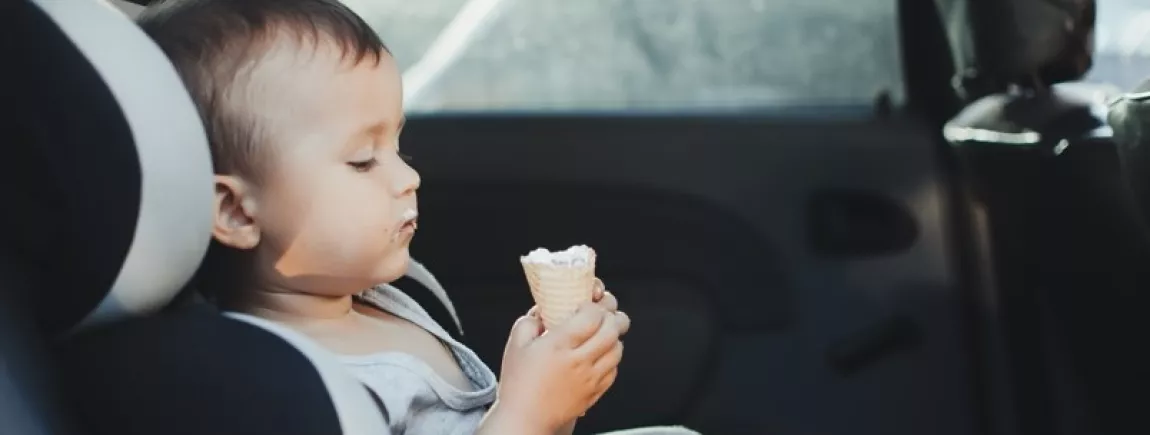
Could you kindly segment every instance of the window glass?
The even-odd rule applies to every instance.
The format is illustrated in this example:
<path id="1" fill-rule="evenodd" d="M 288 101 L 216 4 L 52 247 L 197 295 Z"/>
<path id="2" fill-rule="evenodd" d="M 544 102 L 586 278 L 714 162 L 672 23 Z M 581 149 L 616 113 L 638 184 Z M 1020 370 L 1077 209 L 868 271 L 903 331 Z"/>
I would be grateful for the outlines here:
<path id="1" fill-rule="evenodd" d="M 408 109 L 415 112 L 511 110 L 663 110 L 764 107 L 784 104 L 867 103 L 885 90 L 899 103 L 903 95 L 895 0 L 345 0 L 379 32 L 403 67 Z"/>
<path id="2" fill-rule="evenodd" d="M 1099 0 L 1095 40 L 1096 53 L 1094 66 L 1087 80 L 1114 84 L 1127 91 L 1131 90 L 1143 81 L 1150 78 L 1150 1 L 1142 0 Z"/>

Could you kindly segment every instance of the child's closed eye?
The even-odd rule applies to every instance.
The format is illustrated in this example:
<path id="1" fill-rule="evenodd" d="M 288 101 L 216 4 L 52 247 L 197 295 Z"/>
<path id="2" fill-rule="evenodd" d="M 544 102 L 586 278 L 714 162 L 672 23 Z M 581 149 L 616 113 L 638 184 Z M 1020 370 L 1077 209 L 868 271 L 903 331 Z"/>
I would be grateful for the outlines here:
<path id="1" fill-rule="evenodd" d="M 361 161 L 348 162 L 348 165 L 358 172 L 367 172 L 374 168 L 374 167 L 378 165 L 378 160 L 373 157 L 369 159 Z"/>
<path id="2" fill-rule="evenodd" d="M 409 163 L 414 159 L 409 155 L 405 154 L 401 152 L 397 152 L 397 155 L 405 162 Z"/>

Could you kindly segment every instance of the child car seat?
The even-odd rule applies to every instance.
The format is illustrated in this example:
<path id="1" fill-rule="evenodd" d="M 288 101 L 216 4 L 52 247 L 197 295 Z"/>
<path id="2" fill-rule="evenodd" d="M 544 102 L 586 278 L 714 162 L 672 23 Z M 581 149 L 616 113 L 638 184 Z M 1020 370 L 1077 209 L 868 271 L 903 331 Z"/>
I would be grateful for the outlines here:
<path id="1" fill-rule="evenodd" d="M 56 409 L 69 412 L 72 430 L 51 431 L 48 422 L 63 422 L 59 415 L 42 413 L 38 422 L 23 425 L 43 433 L 132 434 L 388 434 L 378 402 L 328 355 L 299 334 L 258 319 L 193 309 L 156 315 L 186 283 L 204 254 L 210 234 L 211 168 L 205 136 L 195 110 L 174 69 L 159 50 L 129 19 L 101 0 L 17 0 L 0 5 L 0 49 L 7 63 L 0 103 L 11 106 L 3 119 L 7 154 L 0 162 L 10 229 L 0 241 L 4 261 L 0 284 L 5 308 L 28 318 L 26 334 L 2 342 L 0 362 L 33 355 L 31 346 L 7 346 L 11 343 L 37 342 L 51 348 L 44 383 L 32 388 L 6 388 L 0 381 L 0 393 L 22 394 L 11 401 L 0 399 L 1 422 L 16 425 L 7 415 L 33 404 L 31 395 L 59 399 Z M 25 379 L 21 373 L 9 376 L 0 371 L 0 379 Z"/>

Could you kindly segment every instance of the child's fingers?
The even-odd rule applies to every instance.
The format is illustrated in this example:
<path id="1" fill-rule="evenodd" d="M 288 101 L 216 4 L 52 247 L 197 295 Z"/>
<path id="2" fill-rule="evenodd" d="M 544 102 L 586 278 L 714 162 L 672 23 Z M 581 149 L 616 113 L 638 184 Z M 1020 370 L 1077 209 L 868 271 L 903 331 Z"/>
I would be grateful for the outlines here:
<path id="1" fill-rule="evenodd" d="M 526 316 L 538 319 L 539 318 L 540 318 L 539 310 L 539 306 L 537 305 L 533 305 L 529 310 L 526 315 Z"/>
<path id="2" fill-rule="evenodd" d="M 602 280 L 597 277 L 594 280 L 593 285 L 592 300 L 596 302 L 600 302 L 606 292 L 605 285 Z"/>
<path id="3" fill-rule="evenodd" d="M 613 385 L 617 378 L 618 372 L 618 368 L 613 368 L 603 375 L 600 380 L 598 386 L 600 393 L 596 397 L 593 403 L 598 401 L 610 388 Z"/>
<path id="4" fill-rule="evenodd" d="M 596 373 L 601 373 L 605 374 L 616 369 L 621 361 L 623 354 L 623 342 L 616 340 L 613 346 L 610 347 L 609 351 L 600 356 L 594 363 L 593 367 Z"/>
<path id="5" fill-rule="evenodd" d="M 603 322 L 596 332 L 580 346 L 575 349 L 575 357 L 581 360 L 593 363 L 598 360 L 604 355 L 610 353 L 619 341 L 619 334 L 618 325 L 608 313 L 607 320 Z"/>
<path id="6" fill-rule="evenodd" d="M 618 311 L 613 313 L 614 321 L 616 322 L 619 333 L 621 336 L 626 334 L 629 330 L 631 326 L 631 320 L 628 314 L 622 311 Z"/>
<path id="7" fill-rule="evenodd" d="M 618 302 L 615 296 L 609 291 L 605 291 L 597 302 L 599 305 L 609 312 L 614 312 L 618 310 Z"/>
<path id="8" fill-rule="evenodd" d="M 585 302 L 579 306 L 574 315 L 565 322 L 555 328 L 552 332 L 564 340 L 567 347 L 573 349 L 581 347 L 601 329 L 604 324 L 611 324 L 615 328 L 614 322 L 607 322 L 608 314 L 602 307 L 590 302 Z"/>
<path id="9" fill-rule="evenodd" d="M 520 348 L 525 346 L 543 333 L 543 326 L 541 321 L 535 317 L 527 316 L 522 316 L 514 323 L 508 342 L 508 347 Z"/>
<path id="10" fill-rule="evenodd" d="M 613 369 L 600 378 L 596 386 L 596 392 L 592 397 L 589 403 L 591 407 L 594 406 L 610 388 L 617 378 L 617 369 Z"/>

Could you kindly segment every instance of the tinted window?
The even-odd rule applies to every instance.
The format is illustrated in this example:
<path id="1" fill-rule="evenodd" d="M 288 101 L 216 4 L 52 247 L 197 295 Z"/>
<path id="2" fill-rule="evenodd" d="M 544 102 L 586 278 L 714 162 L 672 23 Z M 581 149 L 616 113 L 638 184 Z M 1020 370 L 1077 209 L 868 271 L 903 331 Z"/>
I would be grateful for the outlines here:
<path id="1" fill-rule="evenodd" d="M 1142 81 L 1150 77 L 1150 2 L 1143 0 L 1099 0 L 1097 24 L 1095 64 L 1088 80 L 1115 84 L 1126 90 L 1131 90 Z"/>
<path id="2" fill-rule="evenodd" d="M 889 91 L 897 102 L 903 95 L 894 0 L 346 0 L 378 30 L 404 68 L 409 110 L 420 112 L 451 110 L 661 110 L 770 106 L 776 104 L 867 103 L 882 91 Z"/>

